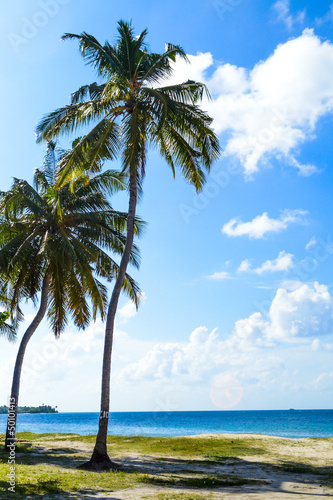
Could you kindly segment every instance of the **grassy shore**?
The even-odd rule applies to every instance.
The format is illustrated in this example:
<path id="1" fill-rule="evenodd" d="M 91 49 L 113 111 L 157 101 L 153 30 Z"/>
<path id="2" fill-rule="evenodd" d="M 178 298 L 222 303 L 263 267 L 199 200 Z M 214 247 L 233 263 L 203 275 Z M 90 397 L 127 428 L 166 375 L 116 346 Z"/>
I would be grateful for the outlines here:
<path id="1" fill-rule="evenodd" d="M 176 438 L 130 437 L 109 437 L 109 455 L 122 467 L 120 472 L 100 473 L 78 470 L 77 466 L 87 460 L 92 450 L 95 437 L 70 434 L 45 434 L 19 433 L 16 449 L 16 493 L 19 498 L 79 499 L 83 498 L 142 499 L 160 500 L 175 499 L 185 500 L 231 498 L 239 499 L 255 497 L 274 498 L 274 494 L 292 493 L 292 498 L 297 498 L 298 493 L 317 495 L 333 493 L 333 438 L 293 440 L 263 436 L 241 435 L 212 435 Z M 0 499 L 14 498 L 8 490 L 7 475 L 9 471 L 8 456 L 1 448 L 0 457 Z M 0 435 L 2 449 L 5 435 Z"/>

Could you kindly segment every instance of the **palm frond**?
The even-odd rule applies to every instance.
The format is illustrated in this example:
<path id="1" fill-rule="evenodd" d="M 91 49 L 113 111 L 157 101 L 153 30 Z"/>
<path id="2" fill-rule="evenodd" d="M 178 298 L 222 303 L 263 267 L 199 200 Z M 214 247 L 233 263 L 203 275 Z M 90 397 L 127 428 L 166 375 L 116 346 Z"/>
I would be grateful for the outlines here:
<path id="1" fill-rule="evenodd" d="M 211 97 L 209 91 L 206 85 L 202 83 L 196 82 L 192 80 L 189 80 L 185 82 L 180 84 L 170 86 L 158 87 L 159 92 L 167 95 L 171 99 L 178 102 L 182 103 L 186 103 L 195 104 L 202 101 L 203 97 L 206 96 L 209 100 Z"/>
<path id="2" fill-rule="evenodd" d="M 74 179 L 86 172 L 96 172 L 100 170 L 104 161 L 109 160 L 113 160 L 117 155 L 120 148 L 120 134 L 119 125 L 111 119 L 104 118 L 77 144 L 65 155 L 61 159 L 59 163 L 59 169 L 57 173 L 57 187 L 69 182 L 73 183 Z"/>
<path id="3" fill-rule="evenodd" d="M 100 85 L 95 82 L 94 83 L 87 85 L 82 86 L 76 91 L 72 93 L 71 98 L 71 105 L 76 104 L 83 102 L 88 98 L 91 100 L 101 99 L 103 95 L 105 90 L 106 84 L 102 84 Z"/>
<path id="4" fill-rule="evenodd" d="M 87 184 L 75 192 L 79 196 L 83 196 L 89 193 L 94 193 L 94 195 L 100 191 L 105 197 L 113 194 L 119 191 L 126 189 L 126 178 L 123 173 L 110 169 L 101 173 L 89 178 Z"/>
<path id="5" fill-rule="evenodd" d="M 62 134 L 71 134 L 80 126 L 89 125 L 91 122 L 99 119 L 112 109 L 112 103 L 105 104 L 105 103 L 98 100 L 89 100 L 91 101 L 80 102 L 60 108 L 44 116 L 37 126 L 36 130 L 37 142 L 41 142 L 43 140 L 49 140 Z M 113 107 L 117 104 L 113 103 Z"/>
<path id="6" fill-rule="evenodd" d="M 200 165 L 201 154 L 191 146 L 179 132 L 169 124 L 159 133 L 162 138 L 162 149 L 158 141 L 156 141 L 157 148 L 158 146 L 161 153 L 165 158 L 165 148 L 168 148 L 168 153 L 172 159 L 172 164 L 178 165 L 181 170 L 184 177 L 189 183 L 194 185 L 197 192 L 200 192 L 205 182 L 205 175 Z"/>
<path id="7" fill-rule="evenodd" d="M 105 285 L 99 281 L 99 277 L 111 282 L 115 277 L 119 267 L 108 253 L 122 255 L 126 242 L 127 214 L 112 210 L 109 199 L 111 193 L 127 188 L 127 176 L 112 169 L 93 176 L 84 171 L 76 176 L 72 173 L 72 185 L 66 183 L 57 187 L 55 180 L 60 171 L 61 164 L 70 152 L 63 152 L 52 143 L 48 145 L 43 169 L 35 171 L 35 189 L 22 179 L 14 179 L 11 190 L 0 194 L 0 304 L 2 293 L 6 296 L 11 321 L 0 322 L 0 334 L 14 334 L 15 323 L 22 315 L 20 304 L 23 299 L 30 299 L 36 304 L 46 274 L 50 273 L 50 285 L 47 312 L 51 327 L 55 335 L 59 336 L 66 326 L 70 316 L 79 328 L 83 328 L 99 314 L 104 317 L 107 305 L 107 290 Z M 124 285 L 124 290 L 135 300 L 136 287 L 129 277 Z M 83 148 L 84 161 L 92 158 L 92 150 L 84 151 L 84 140 L 80 139 L 74 144 L 74 148 Z M 131 256 L 131 263 L 138 268 L 140 260 L 139 249 L 134 245 Z M 135 233 L 139 236 L 145 224 L 138 218 L 135 222 Z M 100 145 L 100 152 L 94 151 L 95 156 L 104 154 Z M 102 127 L 99 138 L 102 142 Z"/>
<path id="8" fill-rule="evenodd" d="M 82 35 L 67 33 L 63 35 L 62 40 L 73 39 L 78 39 L 81 54 L 87 64 L 92 66 L 97 72 L 99 76 L 106 76 L 108 73 L 115 72 L 121 73 L 121 65 L 115 50 L 107 41 L 103 47 L 95 37 L 83 31 Z"/>
<path id="9" fill-rule="evenodd" d="M 14 342 L 16 339 L 16 331 L 17 325 L 8 323 L 8 319 L 9 320 L 11 315 L 10 312 L 4 311 L 6 312 L 0 311 L 0 336 L 6 336 L 7 338 L 10 342 Z"/>

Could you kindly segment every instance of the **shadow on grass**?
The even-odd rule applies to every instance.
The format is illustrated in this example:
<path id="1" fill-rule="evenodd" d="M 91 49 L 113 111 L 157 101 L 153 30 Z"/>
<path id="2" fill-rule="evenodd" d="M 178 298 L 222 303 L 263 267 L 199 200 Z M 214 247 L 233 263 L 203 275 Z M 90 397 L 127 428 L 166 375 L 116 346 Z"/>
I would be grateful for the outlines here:
<path id="1" fill-rule="evenodd" d="M 66 500 L 79 499 L 83 499 L 87 500 L 92 499 L 96 500 L 96 491 L 94 488 L 77 490 L 70 492 L 63 491 L 60 484 L 55 480 L 49 480 L 47 481 L 39 480 L 37 484 L 20 484 L 15 487 L 15 493 L 9 492 L 8 489 L 8 483 L 4 481 L 0 480 L 0 499 L 9 499 L 11 495 L 24 499 L 32 498 L 35 500 L 45 499 L 46 494 L 50 498 Z M 107 496 L 108 500 L 121 500 L 116 496 Z"/>
<path id="2" fill-rule="evenodd" d="M 253 463 L 254 466 L 260 466 L 264 468 L 269 468 L 277 472 L 282 472 L 299 474 L 318 475 L 324 475 L 324 476 L 332 474 L 333 470 L 331 466 L 314 466 L 300 462 L 296 462 L 288 460 L 284 460 L 280 459 L 275 464 L 264 462 L 246 462 L 250 467 Z M 219 456 L 212 456 L 210 460 L 206 460 L 203 462 L 207 464 L 212 463 L 224 465 L 235 465 L 245 463 L 242 459 Z"/>
<path id="3" fill-rule="evenodd" d="M 317 467 L 290 461 L 281 461 L 276 464 L 233 458 L 232 459 L 219 456 L 209 460 L 187 460 L 172 458 L 161 458 L 147 457 L 143 460 L 139 458 L 127 457 L 122 460 L 123 470 L 127 468 L 129 472 L 140 472 L 146 474 L 140 481 L 151 485 L 162 486 L 167 488 L 198 489 L 212 490 L 217 489 L 230 493 L 238 487 L 244 487 L 244 491 L 250 491 L 254 493 L 261 493 L 268 498 L 270 492 L 287 492 L 284 482 L 291 482 L 298 483 L 297 492 L 290 490 L 288 494 L 299 494 L 304 490 L 308 489 L 309 485 L 325 486 L 329 488 L 333 487 L 333 477 L 332 466 Z M 304 492 L 303 495 L 333 497 L 327 493 L 317 493 Z"/>
<path id="4" fill-rule="evenodd" d="M 46 448 L 33 443 L 25 443 L 19 442 L 16 446 L 15 450 L 16 460 L 16 464 L 27 465 L 39 465 L 43 464 L 48 465 L 54 465 L 66 468 L 77 468 L 82 462 L 86 460 L 86 450 L 82 450 L 75 448 L 58 448 L 60 447 L 52 448 L 50 445 Z M 0 464 L 6 464 L 8 460 L 8 453 L 3 450 L 3 447 L 0 451 Z"/>
<path id="5" fill-rule="evenodd" d="M 64 491 L 64 485 L 59 478 L 72 473 L 54 469 L 50 472 L 55 478 L 51 479 L 38 470 L 39 464 L 74 470 L 85 461 L 91 453 L 74 447 L 52 447 L 52 442 L 45 443 L 26 442 L 18 441 L 16 449 L 16 463 L 21 466 L 32 466 L 37 475 L 20 481 L 16 488 L 18 498 L 33 498 L 39 500 L 47 495 L 51 498 L 59 498 L 70 500 L 75 498 L 90 499 L 96 498 L 97 492 L 107 491 L 109 500 L 117 500 L 117 493 L 112 492 L 140 484 L 163 487 L 166 492 L 176 488 L 190 493 L 196 490 L 216 490 L 233 493 L 241 487 L 243 492 L 260 493 L 267 499 L 273 491 L 287 493 L 284 482 L 298 482 L 297 492 L 290 489 L 288 494 L 332 497 L 326 493 L 309 493 L 309 484 L 333 486 L 333 473 L 330 467 L 318 467 L 296 462 L 281 460 L 274 464 L 257 461 L 248 461 L 244 458 L 211 453 L 203 455 L 203 459 L 144 456 L 138 452 L 138 457 L 122 457 L 117 460 L 124 474 L 123 480 L 119 475 L 119 483 L 112 483 L 110 473 L 103 473 L 108 484 L 101 485 L 102 490 L 96 486 L 96 472 L 86 472 L 86 488 L 80 481 L 77 486 L 67 485 L 67 491 Z M 9 499 L 8 483 L 0 479 L 0 499 Z M 8 454 L 0 450 L 0 464 L 7 464 Z M 132 477 L 134 481 L 127 481 L 126 478 Z"/>
<path id="6" fill-rule="evenodd" d="M 200 472 L 208 469 L 212 471 L 217 469 L 222 470 L 227 468 L 232 469 L 243 468 L 257 470 L 261 469 L 279 473 L 286 473 L 314 475 L 318 475 L 325 476 L 333 474 L 333 470 L 331 466 L 312 466 L 307 464 L 291 461 L 281 460 L 276 463 L 272 463 L 255 461 L 249 461 L 239 458 L 221 457 L 219 456 L 208 459 L 184 459 L 176 458 L 147 456 L 143 457 L 142 456 L 137 458 L 133 457 L 122 457 L 121 462 L 126 465 L 132 470 L 140 470 L 150 469 L 156 472 L 167 469 L 173 472 L 180 471 Z"/>

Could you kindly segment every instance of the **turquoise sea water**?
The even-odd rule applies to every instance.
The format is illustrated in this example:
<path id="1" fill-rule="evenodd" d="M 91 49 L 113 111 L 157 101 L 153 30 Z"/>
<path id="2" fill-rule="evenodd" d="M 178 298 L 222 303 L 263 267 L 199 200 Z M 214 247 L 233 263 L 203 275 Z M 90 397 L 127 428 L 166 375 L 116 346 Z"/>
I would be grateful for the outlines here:
<path id="1" fill-rule="evenodd" d="M 276 410 L 274 411 L 208 411 L 186 412 L 116 412 L 111 414 L 109 425 L 109 434 L 132 436 L 136 435 L 155 436 L 181 436 L 210 433 L 249 433 L 270 435 L 293 438 L 314 437 L 326 437 L 333 436 L 333 410 Z M 60 413 L 58 414 L 18 414 L 17 432 L 28 431 L 39 433 L 53 432 L 66 433 L 75 433 L 83 435 L 97 434 L 99 413 Z M 6 415 L 0 415 L 0 433 L 4 433 L 6 426 Z"/>

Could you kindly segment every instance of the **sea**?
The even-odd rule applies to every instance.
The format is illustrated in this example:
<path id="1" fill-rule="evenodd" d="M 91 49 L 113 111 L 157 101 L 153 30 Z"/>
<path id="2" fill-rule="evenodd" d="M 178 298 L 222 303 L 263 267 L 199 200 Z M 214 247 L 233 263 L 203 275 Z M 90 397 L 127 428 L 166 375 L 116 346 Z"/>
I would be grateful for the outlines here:
<path id="1" fill-rule="evenodd" d="M 326 437 L 333 436 L 333 410 L 289 410 L 235 411 L 185 411 L 163 412 L 114 412 L 110 414 L 109 435 L 136 436 L 184 436 L 217 433 L 244 433 L 268 435 L 291 438 Z M 99 413 L 58 413 L 56 414 L 18 414 L 17 432 L 29 431 L 35 433 L 73 433 L 83 435 L 97 434 Z M 7 415 L 0 415 L 0 433 L 5 433 Z"/>

